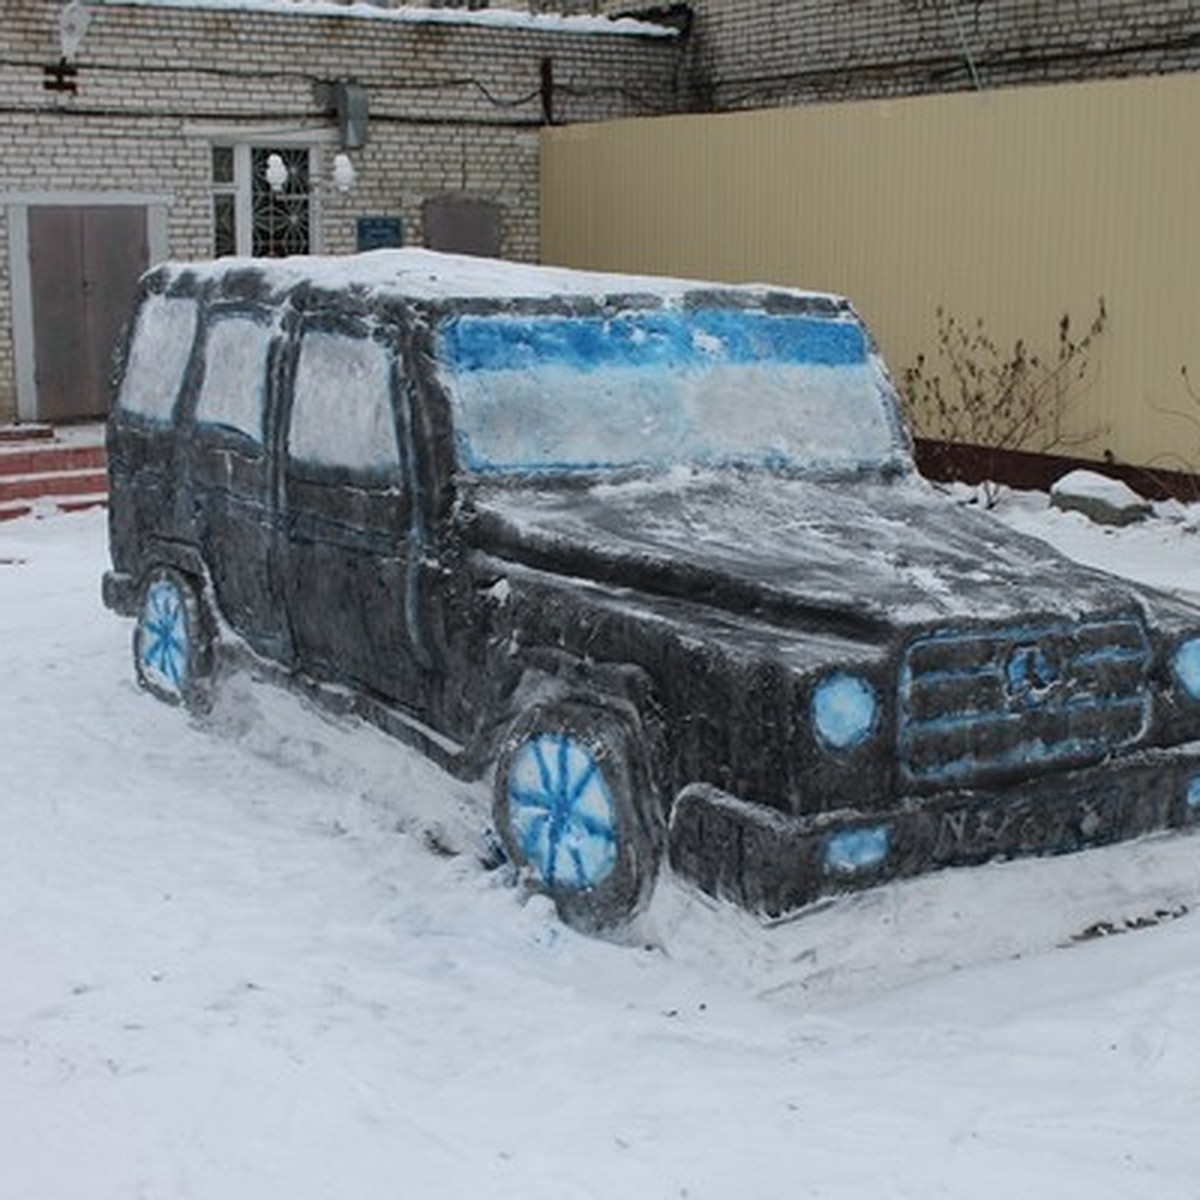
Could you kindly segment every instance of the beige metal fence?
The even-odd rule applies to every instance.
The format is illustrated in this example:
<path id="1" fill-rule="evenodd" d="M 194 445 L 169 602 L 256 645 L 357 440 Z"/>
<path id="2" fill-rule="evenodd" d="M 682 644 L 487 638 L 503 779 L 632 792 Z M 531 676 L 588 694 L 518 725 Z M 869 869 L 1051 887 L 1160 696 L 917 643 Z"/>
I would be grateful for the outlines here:
<path id="1" fill-rule="evenodd" d="M 1200 416 L 1181 371 L 1189 367 L 1200 392 L 1200 75 L 1171 76 L 713 116 L 684 116 L 547 130 L 543 144 L 542 251 L 545 262 L 741 281 L 762 280 L 849 294 L 871 324 L 896 375 L 924 352 L 936 367 L 938 308 L 971 328 L 979 318 L 1005 359 L 1017 340 L 1053 360 L 1063 313 L 1081 330 L 1103 296 L 1109 319 L 1088 355 L 1086 377 L 1070 386 L 1068 433 L 1087 439 L 1069 452 L 1161 467 L 1200 467 L 1200 428 L 1176 412 Z"/>

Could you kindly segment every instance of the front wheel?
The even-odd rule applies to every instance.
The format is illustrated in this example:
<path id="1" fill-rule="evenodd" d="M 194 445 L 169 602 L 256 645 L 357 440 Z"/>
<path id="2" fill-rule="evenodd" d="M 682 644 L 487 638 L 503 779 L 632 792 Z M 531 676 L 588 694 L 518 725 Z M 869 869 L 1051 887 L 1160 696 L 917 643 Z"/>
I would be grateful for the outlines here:
<path id="1" fill-rule="evenodd" d="M 133 640 L 135 672 L 140 685 L 165 702 L 184 706 L 194 711 L 206 709 L 210 700 L 215 637 L 206 609 L 196 587 L 188 577 L 172 568 L 160 567 L 151 571 L 144 580 Z"/>
<path id="2" fill-rule="evenodd" d="M 537 706 L 518 719 L 499 757 L 495 779 L 494 813 L 497 830 L 512 861 L 525 870 L 533 885 L 553 899 L 564 922 L 588 932 L 613 931 L 628 923 L 648 898 L 654 881 L 662 844 L 661 823 L 642 737 L 631 721 L 606 710 L 581 703 L 563 702 Z"/>

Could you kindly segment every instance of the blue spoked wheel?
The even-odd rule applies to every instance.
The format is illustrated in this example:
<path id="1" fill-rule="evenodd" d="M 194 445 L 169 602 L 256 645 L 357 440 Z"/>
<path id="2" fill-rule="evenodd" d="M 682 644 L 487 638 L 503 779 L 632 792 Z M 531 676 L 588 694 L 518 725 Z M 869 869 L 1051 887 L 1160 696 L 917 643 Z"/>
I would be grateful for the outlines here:
<path id="1" fill-rule="evenodd" d="M 498 763 L 494 806 L 497 829 L 509 855 L 534 887 L 553 897 L 564 921 L 589 931 L 619 928 L 641 907 L 652 885 L 661 841 L 643 748 L 632 723 L 603 709 L 567 702 L 536 707 L 518 721 Z"/>
<path id="2" fill-rule="evenodd" d="M 616 863 L 616 831 L 611 791 L 592 748 L 563 731 L 532 736 L 520 745 L 508 778 L 509 819 L 526 863 L 548 887 L 581 888 L 595 887 L 610 875 Z"/>
<path id="3" fill-rule="evenodd" d="M 207 706 L 212 672 L 213 640 L 212 630 L 195 587 L 185 575 L 171 568 L 156 568 L 148 574 L 143 584 L 133 646 L 136 676 L 141 686 L 166 702 L 200 710 Z"/>

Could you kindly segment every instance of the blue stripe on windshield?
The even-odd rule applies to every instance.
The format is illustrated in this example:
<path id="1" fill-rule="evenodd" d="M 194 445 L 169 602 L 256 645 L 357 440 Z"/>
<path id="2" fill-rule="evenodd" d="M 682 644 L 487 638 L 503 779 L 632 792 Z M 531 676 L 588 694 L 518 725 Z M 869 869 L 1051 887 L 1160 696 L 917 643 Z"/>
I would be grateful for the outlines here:
<path id="1" fill-rule="evenodd" d="M 833 320 L 801 315 L 781 315 L 752 311 L 713 310 L 689 313 L 646 311 L 611 317 L 521 316 L 460 316 L 449 321 L 442 330 L 443 352 L 454 368 L 462 372 L 520 370 L 556 364 L 584 372 L 613 367 L 685 368 L 754 363 L 806 364 L 837 367 L 864 364 L 868 355 L 863 327 L 850 320 Z"/>

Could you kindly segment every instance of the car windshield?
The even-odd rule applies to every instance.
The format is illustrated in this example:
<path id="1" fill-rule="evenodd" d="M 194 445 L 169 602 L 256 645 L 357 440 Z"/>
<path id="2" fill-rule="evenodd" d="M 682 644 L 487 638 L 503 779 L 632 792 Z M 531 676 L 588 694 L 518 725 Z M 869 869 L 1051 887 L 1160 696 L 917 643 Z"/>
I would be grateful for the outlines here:
<path id="1" fill-rule="evenodd" d="M 484 474 L 564 473 L 681 466 L 743 466 L 818 473 L 881 471 L 905 466 L 907 456 L 890 389 L 861 324 L 848 312 L 820 315 L 717 307 L 698 310 L 635 310 L 606 315 L 465 314 L 447 319 L 439 329 L 439 358 L 454 411 L 460 466 Z"/>

